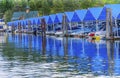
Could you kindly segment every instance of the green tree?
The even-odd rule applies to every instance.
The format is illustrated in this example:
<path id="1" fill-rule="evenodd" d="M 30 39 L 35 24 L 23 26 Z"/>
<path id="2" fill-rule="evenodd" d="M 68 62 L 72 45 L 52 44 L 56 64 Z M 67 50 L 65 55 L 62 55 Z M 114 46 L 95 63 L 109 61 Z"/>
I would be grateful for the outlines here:
<path id="1" fill-rule="evenodd" d="M 63 0 L 53 0 L 52 4 L 53 2 L 53 4 L 51 8 L 51 13 L 55 13 L 64 12 L 64 7 Z"/>
<path id="2" fill-rule="evenodd" d="M 12 17 L 13 11 L 12 10 L 8 10 L 6 11 L 5 12 L 4 16 L 5 22 L 6 22 L 10 21 Z"/>

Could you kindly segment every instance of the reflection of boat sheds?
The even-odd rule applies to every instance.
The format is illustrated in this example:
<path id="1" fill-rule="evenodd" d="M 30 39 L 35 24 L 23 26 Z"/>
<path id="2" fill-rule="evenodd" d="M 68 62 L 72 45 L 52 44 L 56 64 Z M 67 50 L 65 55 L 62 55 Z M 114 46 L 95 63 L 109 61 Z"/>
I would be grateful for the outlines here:
<path id="1" fill-rule="evenodd" d="M 19 30 L 17 29 L 23 29 L 19 31 L 25 32 L 27 31 L 32 32 L 37 31 L 37 33 L 41 33 L 42 32 L 41 25 L 41 19 L 43 19 L 44 17 L 46 24 L 46 34 L 51 35 L 56 35 L 61 36 L 63 33 L 68 31 L 68 36 L 75 36 L 82 37 L 90 35 L 88 36 L 100 36 L 101 38 L 106 36 L 106 19 L 107 21 L 106 17 L 107 9 L 110 8 L 112 12 L 113 22 L 113 26 L 115 27 L 111 28 L 115 31 L 113 31 L 115 38 L 119 37 L 119 27 L 120 11 L 119 13 L 120 8 L 120 4 L 107 4 L 109 5 L 105 5 L 102 7 L 94 7 L 86 9 L 77 10 L 69 12 L 59 13 L 49 15 L 45 16 L 31 18 L 22 20 L 12 21 L 7 23 L 7 25 L 14 28 L 14 31 L 18 32 Z M 66 23 L 68 24 L 64 25 L 66 26 L 62 25 L 63 15 L 66 15 Z M 26 22 L 23 22 L 24 21 Z M 62 27 L 63 26 L 65 27 Z M 65 30 L 66 29 L 68 30 Z"/>
<path id="2" fill-rule="evenodd" d="M 67 62 L 68 66 L 68 70 L 72 71 L 74 70 L 78 72 L 80 74 L 92 74 L 96 76 L 97 75 L 109 75 L 109 66 L 107 53 L 106 46 L 106 42 L 102 41 L 97 41 L 93 43 L 88 42 L 86 39 L 74 38 L 67 38 L 69 39 L 65 41 L 63 41 L 66 39 L 60 37 L 50 36 L 46 36 L 46 41 L 45 50 L 46 48 L 44 55 L 42 52 L 43 48 L 42 47 L 44 43 L 42 43 L 42 36 L 25 35 L 23 33 L 21 41 L 19 38 L 21 38 L 20 34 L 15 34 L 14 36 L 10 34 L 7 35 L 9 35 L 8 40 L 8 42 L 12 43 L 17 46 L 14 46 L 14 47 L 22 50 L 22 48 L 24 52 L 28 52 L 28 55 L 29 59 L 33 58 L 31 54 L 32 53 L 33 53 L 38 56 L 40 56 L 40 58 L 36 58 L 48 62 L 58 61 L 56 62 L 63 61 L 64 59 L 65 65 Z M 116 52 L 115 56 L 113 74 L 117 76 L 118 74 L 119 76 L 119 67 L 120 69 L 119 62 L 119 50 L 118 48 L 120 44 L 119 45 L 119 41 L 115 43 L 116 48 Z M 68 46 L 68 52 L 66 53 L 65 54 L 64 46 Z M 66 41 L 68 41 L 68 44 L 64 44 L 66 43 Z M 32 47 L 31 50 L 28 48 Z M 11 40 L 11 39 L 15 39 L 16 40 Z M 31 47 L 30 45 L 31 43 Z M 21 44 L 23 45 L 20 45 Z M 36 53 L 38 54 L 35 54 Z"/>
<path id="3" fill-rule="evenodd" d="M 120 74 L 120 59 L 115 59 L 114 62 L 115 62 L 114 65 L 115 63 L 114 68 L 114 74 L 115 76 L 119 76 Z"/>
<path id="4" fill-rule="evenodd" d="M 81 58 L 77 59 L 78 66 L 78 70 L 79 69 L 81 74 L 87 74 L 85 73 L 90 72 L 90 64 L 91 66 L 89 57 L 86 53 L 85 48 L 85 40 L 84 39 L 80 41 L 83 41 L 81 42 L 82 46 L 81 45 L 82 49 L 81 52 L 82 52 L 79 57 Z"/>
<path id="5" fill-rule="evenodd" d="M 119 54 L 120 46 L 120 42 L 119 41 L 115 41 L 115 49 L 116 47 L 115 51 L 116 50 L 115 54 L 114 63 L 114 74 L 115 76 L 119 76 L 120 74 L 120 58 Z"/>
<path id="6" fill-rule="evenodd" d="M 106 67 L 105 60 L 107 60 L 107 59 L 100 55 L 101 50 L 100 49 L 100 44 L 98 43 L 96 43 L 96 50 L 97 48 L 96 56 L 92 58 L 92 64 L 91 62 L 92 68 L 92 70 L 93 74 L 98 75 L 106 75 L 108 73 L 104 73 L 107 71 L 105 71 Z"/>

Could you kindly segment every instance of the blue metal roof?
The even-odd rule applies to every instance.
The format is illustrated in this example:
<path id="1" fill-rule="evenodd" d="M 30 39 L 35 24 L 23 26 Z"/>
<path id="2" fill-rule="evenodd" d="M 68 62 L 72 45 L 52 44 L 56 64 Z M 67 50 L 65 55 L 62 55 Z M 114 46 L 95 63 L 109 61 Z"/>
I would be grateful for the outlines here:
<path id="1" fill-rule="evenodd" d="M 37 25 L 37 18 L 31 18 L 30 20 L 32 25 Z"/>
<path id="2" fill-rule="evenodd" d="M 65 12 L 65 13 L 67 17 L 67 22 L 73 22 L 70 20 L 72 20 L 74 13 L 75 12 Z"/>
<path id="3" fill-rule="evenodd" d="M 72 22 L 78 22 L 83 21 L 84 18 L 87 12 L 87 10 L 85 9 L 81 10 L 76 10 L 74 13 L 73 17 L 72 18 Z"/>
<path id="4" fill-rule="evenodd" d="M 53 22 L 50 16 L 49 15 L 48 22 L 45 23 L 49 24 L 52 24 Z"/>
<path id="5" fill-rule="evenodd" d="M 23 19 L 22 21 L 22 26 L 25 26 L 26 25 Z"/>
<path id="6" fill-rule="evenodd" d="M 14 22 L 14 26 L 18 26 L 18 21 L 14 21 L 13 24 Z"/>
<path id="7" fill-rule="evenodd" d="M 103 7 L 92 7 L 94 8 L 89 8 L 90 11 L 96 20 L 98 19 L 103 9 Z"/>
<path id="8" fill-rule="evenodd" d="M 7 22 L 7 26 L 11 26 L 11 22 Z"/>
<path id="9" fill-rule="evenodd" d="M 120 21 L 120 13 L 117 17 L 117 19 L 119 19 Z"/>
<path id="10" fill-rule="evenodd" d="M 52 14 L 48 16 L 50 17 L 49 18 L 47 24 L 53 24 L 55 19 L 56 14 Z"/>
<path id="11" fill-rule="evenodd" d="M 62 23 L 62 21 L 63 13 L 57 13 L 55 17 L 54 23 Z"/>
<path id="12" fill-rule="evenodd" d="M 120 4 L 108 4 L 110 5 L 105 5 L 106 8 L 111 8 L 112 10 L 112 15 L 116 20 L 118 15 L 119 15 L 120 11 Z"/>
<path id="13" fill-rule="evenodd" d="M 31 19 L 27 19 L 30 21 L 30 25 L 33 25 L 33 18 L 29 18 Z"/>
<path id="14" fill-rule="evenodd" d="M 95 18 L 92 13 L 91 13 L 89 9 L 88 9 L 83 21 L 91 21 L 95 20 Z"/>
<path id="15" fill-rule="evenodd" d="M 34 18 L 32 19 L 33 25 L 37 25 L 36 18 Z"/>
<path id="16" fill-rule="evenodd" d="M 105 7 L 102 9 L 102 13 L 101 11 L 99 18 L 98 16 L 98 20 L 106 20 L 106 9 Z"/>
<path id="17" fill-rule="evenodd" d="M 24 20 L 25 25 L 28 25 L 28 20 Z"/>
<path id="18" fill-rule="evenodd" d="M 48 22 L 49 16 L 43 16 L 43 19 L 44 17 L 46 24 Z"/>
<path id="19" fill-rule="evenodd" d="M 4 22 L 4 20 L 2 19 L 0 19 L 0 22 Z"/>
<path id="20" fill-rule="evenodd" d="M 73 17 L 71 21 L 74 22 L 80 22 L 81 21 L 77 13 L 75 11 Z"/>
<path id="21" fill-rule="evenodd" d="M 37 25 L 40 25 L 41 23 L 41 17 L 38 17 L 37 20 Z"/>
<path id="22" fill-rule="evenodd" d="M 40 25 L 41 23 L 41 17 L 35 17 L 37 18 L 32 18 L 30 19 L 33 26 L 34 25 Z"/>

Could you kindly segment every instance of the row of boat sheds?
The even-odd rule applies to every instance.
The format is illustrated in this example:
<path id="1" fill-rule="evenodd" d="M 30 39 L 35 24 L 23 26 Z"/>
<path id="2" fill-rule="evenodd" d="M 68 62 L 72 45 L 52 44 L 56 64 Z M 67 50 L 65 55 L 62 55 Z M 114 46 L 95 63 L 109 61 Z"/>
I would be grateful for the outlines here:
<path id="1" fill-rule="evenodd" d="M 119 29 L 120 31 L 120 4 L 106 4 L 108 5 L 104 5 L 104 7 L 94 7 L 86 9 L 82 9 L 69 12 L 59 13 L 43 16 L 31 18 L 22 20 L 12 21 L 7 23 L 8 26 L 12 27 L 12 31 L 13 30 L 16 32 L 35 32 L 40 33 L 44 30 L 41 29 L 45 28 L 45 30 L 46 34 L 51 35 L 56 35 L 60 36 L 64 34 L 62 33 L 67 33 L 67 35 L 74 36 L 99 36 L 99 38 L 103 38 L 106 37 L 107 33 L 109 36 L 112 32 L 114 38 L 119 38 L 120 36 Z M 111 22 L 112 24 L 109 23 Z M 112 26 L 112 30 L 111 28 Z M 43 24 L 45 25 L 42 25 Z"/>

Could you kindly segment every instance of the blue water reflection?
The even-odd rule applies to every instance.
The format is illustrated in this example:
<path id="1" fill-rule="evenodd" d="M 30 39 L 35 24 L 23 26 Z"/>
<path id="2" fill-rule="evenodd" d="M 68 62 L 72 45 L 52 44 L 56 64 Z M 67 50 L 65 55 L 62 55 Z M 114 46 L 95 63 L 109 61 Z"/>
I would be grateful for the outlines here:
<path id="1" fill-rule="evenodd" d="M 119 54 L 120 56 L 119 50 L 120 52 L 120 41 L 115 41 L 113 44 L 114 48 L 109 45 L 107 45 L 106 41 L 95 41 L 85 39 L 75 38 L 64 38 L 51 36 L 47 36 L 47 37 L 43 39 L 42 37 L 37 35 L 37 36 L 32 35 L 20 34 L 22 35 L 18 34 L 14 35 L 10 34 L 8 36 L 8 43 L 12 43 L 16 45 L 13 47 L 22 49 L 26 52 L 33 52 L 37 53 L 37 55 L 44 57 L 45 57 L 46 61 L 49 62 L 57 61 L 64 66 L 65 64 L 68 65 L 66 70 L 64 71 L 77 71 L 78 76 L 79 75 L 84 74 L 91 74 L 95 76 L 103 75 L 107 76 L 111 75 L 110 71 L 114 72 L 111 74 L 115 76 L 120 76 L 120 58 Z M 111 48 L 113 48 L 114 52 L 113 51 L 114 56 L 114 60 L 111 56 L 110 58 L 111 51 L 109 54 L 109 48 L 107 48 L 107 46 Z M 64 68 L 62 69 L 64 70 Z M 65 63 L 62 63 L 63 62 Z"/>

